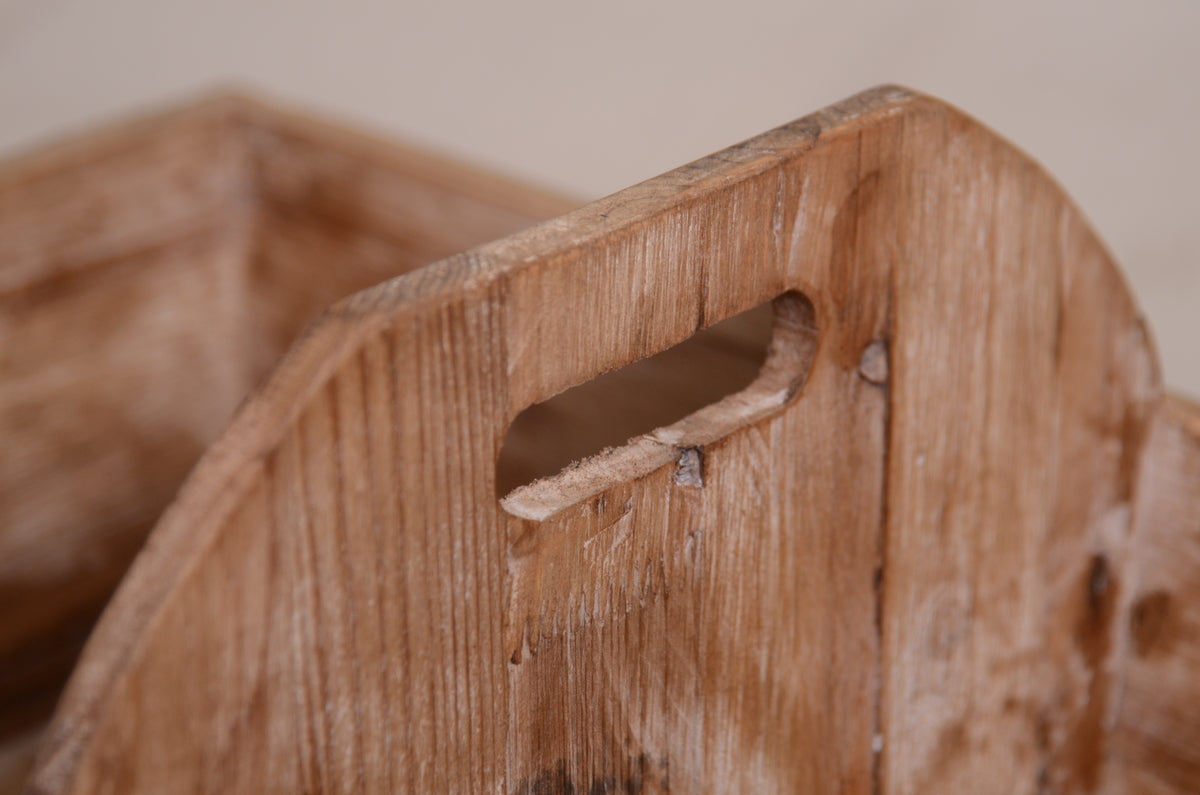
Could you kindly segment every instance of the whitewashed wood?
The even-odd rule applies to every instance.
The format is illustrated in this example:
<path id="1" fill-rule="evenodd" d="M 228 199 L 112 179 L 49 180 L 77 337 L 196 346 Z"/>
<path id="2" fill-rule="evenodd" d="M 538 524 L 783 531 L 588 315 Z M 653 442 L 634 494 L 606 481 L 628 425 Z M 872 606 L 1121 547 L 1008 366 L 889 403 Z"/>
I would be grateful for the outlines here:
<path id="1" fill-rule="evenodd" d="M 1128 663 L 1120 675 L 1119 703 L 1109 754 L 1111 792 L 1173 793 L 1195 791 L 1200 784 L 1200 733 L 1196 716 L 1200 702 L 1200 405 L 1174 397 L 1161 404 L 1150 427 L 1147 453 L 1137 476 L 1136 536 L 1130 550 L 1135 575 L 1128 594 L 1124 639 Z"/>
<path id="2" fill-rule="evenodd" d="M 1152 348 L 1115 267 L 1069 201 L 1035 164 L 958 111 L 906 90 L 883 87 L 526 231 L 392 280 L 338 304 L 307 332 L 197 467 L 97 628 L 57 714 L 34 775 L 34 792 L 199 791 L 570 791 L 1089 792 L 1140 774 L 1113 762 L 1114 727 L 1140 714 L 1120 676 L 1136 681 L 1127 634 L 1137 565 L 1138 478 L 1163 401 Z M 648 448 L 647 472 L 533 520 L 504 512 L 495 490 L 495 460 L 509 422 L 520 410 L 604 371 L 652 354 L 790 289 L 809 298 L 817 342 L 803 382 L 782 402 L 663 458 L 661 444 Z M 1156 779 L 1185 792 L 1193 779 Z"/>
<path id="3" fill-rule="evenodd" d="M 330 303 L 369 285 L 562 212 L 572 204 L 419 152 L 369 139 L 240 97 L 222 96 L 53 147 L 0 166 L 0 748 L 32 749 L 29 733 L 46 720 L 88 632 L 156 520 L 206 446 L 216 438 L 241 400 L 274 365 L 298 333 Z M 0 780 L 21 766 L 15 755 L 0 767 Z"/>

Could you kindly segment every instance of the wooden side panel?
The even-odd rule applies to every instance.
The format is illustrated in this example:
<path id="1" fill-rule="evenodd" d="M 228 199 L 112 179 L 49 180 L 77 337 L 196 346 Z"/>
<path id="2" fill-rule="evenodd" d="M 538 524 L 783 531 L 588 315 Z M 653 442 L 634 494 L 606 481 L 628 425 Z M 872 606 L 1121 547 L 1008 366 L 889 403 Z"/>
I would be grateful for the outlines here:
<path id="1" fill-rule="evenodd" d="M 24 158 L 0 169 L 0 562 L 0 742 L 45 719 L 90 629 L 150 530 L 202 452 L 219 434 L 238 405 L 320 310 L 357 290 L 531 224 L 569 203 L 423 154 L 368 139 L 234 97 L 219 98 Z"/>
<path id="2" fill-rule="evenodd" d="M 226 215 L 244 197 L 244 148 L 232 133 L 235 104 L 217 100 L 100 135 L 96 141 L 77 141 L 10 163 L 0 171 L 0 295 L 86 268 L 102 267 L 108 262 L 169 244 Z"/>
<path id="3" fill-rule="evenodd" d="M 237 238 L 227 230 L 210 225 L 168 246 L 132 254 L 120 261 L 67 274 L 48 284 L 0 296 L 0 576 L 0 712 L 61 686 L 88 631 L 153 524 L 207 444 L 217 436 L 252 383 L 238 353 L 241 304 L 238 299 L 242 249 Z"/>
<path id="4" fill-rule="evenodd" d="M 240 327 L 239 278 L 243 254 L 244 150 L 233 131 L 233 105 L 217 100 L 34 155 L 0 168 L 0 616 L 0 745 L 44 722 L 98 615 L 158 516 L 203 450 L 219 433 L 250 386 L 234 343 Z"/>
<path id="5" fill-rule="evenodd" d="M 581 307 L 587 316 L 559 310 L 514 315 L 513 352 L 537 351 L 553 340 L 580 343 L 580 356 L 552 357 L 533 365 L 511 360 L 515 384 L 534 374 L 552 385 L 580 378 L 582 355 L 608 355 L 618 343 L 650 347 L 636 331 L 651 317 L 657 333 L 674 334 L 673 323 L 714 322 L 785 288 L 801 286 L 818 298 L 819 347 L 809 380 L 784 412 L 701 447 L 700 477 L 671 465 L 564 511 L 543 523 L 512 519 L 509 760 L 509 792 L 726 792 L 785 791 L 871 792 L 877 638 L 875 587 L 882 523 L 886 387 L 859 374 L 861 348 L 884 333 L 887 317 L 887 268 L 858 264 L 876 252 L 856 246 L 854 216 L 789 237 L 790 221 L 807 214 L 781 169 L 764 169 L 737 185 L 727 204 L 682 203 L 628 256 L 625 240 L 600 243 L 540 270 L 530 289 L 546 307 Z M 846 134 L 827 145 L 840 152 L 808 173 L 808 186 L 822 202 L 853 195 L 858 185 L 856 136 Z M 852 312 L 839 312 L 837 295 L 871 295 Z M 803 259 L 786 256 L 792 245 L 804 248 Z M 587 267 L 587 283 L 567 279 Z"/>
<path id="6" fill-rule="evenodd" d="M 154 619 L 159 639 L 132 652 L 128 676 L 111 692 L 89 756 L 78 763 L 91 772 L 74 783 L 79 791 L 110 792 L 147 791 L 496 791 L 504 775 L 503 598 L 481 598 L 501 591 L 504 549 L 488 478 L 495 442 L 488 432 L 505 403 L 502 382 L 485 378 L 501 360 L 501 316 L 484 296 L 464 294 L 460 300 L 365 346 L 315 395 L 281 445 L 263 461 L 206 557 L 212 564 L 185 571 L 170 603 Z M 447 410 L 465 400 L 471 412 Z"/>
<path id="7" fill-rule="evenodd" d="M 704 448 L 704 481 L 698 487 L 669 467 L 525 532 L 514 560 L 515 619 L 524 629 L 511 659 L 510 792 L 585 790 L 607 787 L 619 791 L 733 791 L 823 791 L 835 780 L 844 791 L 870 792 L 875 640 L 873 587 L 882 496 L 883 399 L 876 387 L 854 383 L 855 373 L 815 375 L 792 412 Z M 780 440 L 799 440 L 810 450 L 828 449 L 830 436 L 853 425 L 863 440 L 840 459 L 792 456 Z M 841 419 L 831 426 L 820 412 L 836 392 Z M 796 485 L 785 494 L 767 486 L 778 478 Z M 875 473 L 857 466 L 864 460 L 877 462 Z"/>
<path id="8" fill-rule="evenodd" d="M 1046 672 L 1041 678 L 1055 683 L 1037 718 L 1041 778 L 1053 791 L 1096 792 L 1103 786 L 1105 760 L 1112 755 L 1110 736 L 1120 696 L 1118 676 L 1129 660 L 1126 624 L 1135 569 L 1133 516 L 1140 497 L 1135 488 L 1147 447 L 1147 433 L 1153 415 L 1163 400 L 1155 355 L 1138 311 L 1107 254 L 1076 212 L 1060 214 L 1057 225 L 1063 251 L 1053 361 L 1058 381 L 1056 416 L 1057 453 L 1054 505 L 1038 561 L 1043 598 L 1044 633 L 1039 650 Z"/>
<path id="9" fill-rule="evenodd" d="M 1094 239 L 1054 185 L 1018 154 L 966 119 L 913 116 L 905 120 L 906 149 L 938 151 L 937 166 L 913 170 L 907 177 L 914 208 L 899 231 L 907 260 L 896 268 L 887 542 L 884 571 L 884 783 L 887 792 L 1087 792 L 1098 787 L 1116 632 L 1116 597 L 1126 578 L 1125 553 L 1130 521 L 1130 471 L 1138 461 L 1146 416 L 1157 395 L 1152 355 L 1127 294 Z"/>
<path id="10" fill-rule="evenodd" d="M 549 791 L 1088 792 L 1103 787 L 1110 729 L 1119 716 L 1118 674 L 1137 638 L 1123 629 L 1134 583 L 1129 541 L 1148 421 L 1160 399 L 1152 352 L 1109 259 L 1067 200 L 1036 166 L 957 111 L 897 89 L 880 89 L 460 258 L 425 267 L 341 304 L 309 333 L 198 469 L 106 616 L 61 709 L 35 778 L 36 791 L 197 790 Z M 604 371 L 652 354 L 787 290 L 810 297 L 820 338 L 807 382 L 784 387 L 780 411 L 688 448 L 538 522 L 504 514 L 495 494 L 495 460 L 507 425 L 520 410 Z M 250 679 L 181 695 L 189 683 L 218 681 L 241 668 Z"/>
<path id="11" fill-rule="evenodd" d="M 246 264 L 247 298 L 258 309 L 248 321 L 245 353 L 261 372 L 267 372 L 298 333 L 336 300 L 422 266 L 507 235 L 573 208 L 575 203 L 420 152 L 380 142 L 315 121 L 264 108 L 249 107 L 247 138 L 253 153 L 252 181 L 257 199 L 254 232 Z"/>
<path id="12" fill-rule="evenodd" d="M 1120 706 L 1111 744 L 1109 791 L 1169 795 L 1200 791 L 1200 631 L 1200 406 L 1170 398 L 1156 415 L 1149 436 L 1148 451 L 1138 482 L 1137 535 L 1130 555 L 1136 569 L 1128 620 L 1129 651 L 1118 697 Z"/>

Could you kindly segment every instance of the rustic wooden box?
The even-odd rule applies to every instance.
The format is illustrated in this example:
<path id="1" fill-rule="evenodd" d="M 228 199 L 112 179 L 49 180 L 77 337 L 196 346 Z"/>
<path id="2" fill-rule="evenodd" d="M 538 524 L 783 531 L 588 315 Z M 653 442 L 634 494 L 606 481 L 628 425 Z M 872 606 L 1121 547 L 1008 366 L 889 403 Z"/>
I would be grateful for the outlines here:
<path id="1" fill-rule="evenodd" d="M 568 201 L 430 155 L 343 130 L 235 96 L 222 96 L 47 149 L 6 165 L 0 174 L 0 576 L 0 740 L 16 750 L 30 747 L 93 623 L 150 530 L 192 466 L 307 323 L 340 297 L 571 209 Z M 20 768 L 14 758 L 2 771 Z"/>
<path id="2" fill-rule="evenodd" d="M 36 748 L 32 791 L 986 792 L 1197 791 L 1200 772 L 1200 410 L 1163 394 L 1151 343 L 1116 269 L 1075 208 L 1035 164 L 955 109 L 902 89 L 882 87 L 579 210 L 530 189 L 235 98 L 223 98 L 20 160 L 0 173 L 0 736 L 0 777 L 16 784 Z M 78 648 L 120 579 L 125 579 L 76 664 Z M 45 734 L 40 728 L 70 667 L 76 669 Z"/>

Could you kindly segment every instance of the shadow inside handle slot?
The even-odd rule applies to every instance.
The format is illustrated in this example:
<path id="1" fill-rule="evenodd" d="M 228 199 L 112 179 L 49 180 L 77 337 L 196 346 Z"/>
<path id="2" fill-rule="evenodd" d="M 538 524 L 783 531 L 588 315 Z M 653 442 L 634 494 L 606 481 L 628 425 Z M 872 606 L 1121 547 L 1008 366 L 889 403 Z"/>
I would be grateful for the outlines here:
<path id="1" fill-rule="evenodd" d="M 765 369 L 772 341 L 796 347 L 786 335 L 801 333 L 808 354 L 798 378 L 806 375 L 817 331 L 812 327 L 812 308 L 807 299 L 797 293 L 789 293 L 701 330 L 688 339 L 664 351 L 603 374 L 525 409 L 515 418 L 506 435 L 497 463 L 496 482 L 498 497 L 535 481 L 556 475 L 573 464 L 622 445 L 639 436 L 670 425 L 751 386 Z M 792 315 L 793 322 L 777 323 L 778 314 Z"/>

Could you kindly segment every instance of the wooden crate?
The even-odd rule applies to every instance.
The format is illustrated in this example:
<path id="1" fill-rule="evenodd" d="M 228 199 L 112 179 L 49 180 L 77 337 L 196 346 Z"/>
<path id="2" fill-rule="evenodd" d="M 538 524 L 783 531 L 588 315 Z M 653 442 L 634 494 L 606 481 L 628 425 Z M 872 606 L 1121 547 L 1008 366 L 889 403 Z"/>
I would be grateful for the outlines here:
<path id="1" fill-rule="evenodd" d="M 1200 408 L 1163 394 L 1152 344 L 1114 264 L 1073 205 L 1034 163 L 960 112 L 904 89 L 879 88 L 576 211 L 530 190 L 229 97 L 9 165 L 0 182 L 0 595 L 0 698 L 15 759 L 37 744 L 31 791 L 984 792 L 1195 792 L 1200 783 Z M 99 609 L 154 523 L 157 527 L 97 625 L 44 735 L 34 729 Z M 332 305 L 275 364 L 307 320 Z"/>
<path id="2" fill-rule="evenodd" d="M 382 142 L 233 96 L 219 96 L 173 112 L 131 123 L 23 158 L 0 171 L 0 619 L 0 747 L 0 781 L 15 781 L 97 616 L 159 516 L 205 448 L 215 440 L 233 412 L 308 323 L 338 298 L 565 211 L 575 204 L 420 152 Z"/>

